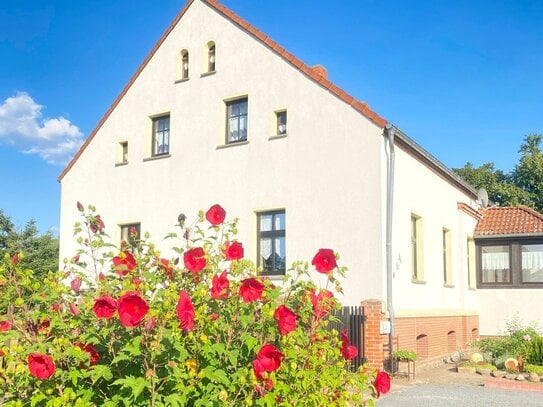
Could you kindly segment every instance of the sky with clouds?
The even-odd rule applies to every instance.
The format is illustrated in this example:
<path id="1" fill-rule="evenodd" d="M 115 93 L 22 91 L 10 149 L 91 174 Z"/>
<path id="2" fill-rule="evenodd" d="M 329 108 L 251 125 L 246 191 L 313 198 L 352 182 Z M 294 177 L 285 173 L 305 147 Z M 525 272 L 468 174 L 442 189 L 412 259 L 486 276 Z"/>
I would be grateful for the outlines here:
<path id="1" fill-rule="evenodd" d="M 540 27 L 543 16 L 543 2 L 526 0 L 475 1 L 457 0 L 430 1 L 344 0 L 333 4 L 324 0 L 276 0 L 272 2 L 256 2 L 252 0 L 223 0 L 222 3 L 257 27 L 309 65 L 322 64 L 328 69 L 330 79 L 353 96 L 368 103 L 374 110 L 397 126 L 448 166 L 459 167 L 470 161 L 477 165 L 491 161 L 506 172 L 518 161 L 518 148 L 525 134 L 543 133 L 543 31 Z M 20 227 L 33 217 L 41 230 L 57 230 L 59 222 L 60 186 L 56 178 L 93 129 L 155 43 L 184 4 L 184 0 L 118 0 L 111 2 L 96 0 L 25 0 L 2 2 L 0 12 L 0 207 Z"/>

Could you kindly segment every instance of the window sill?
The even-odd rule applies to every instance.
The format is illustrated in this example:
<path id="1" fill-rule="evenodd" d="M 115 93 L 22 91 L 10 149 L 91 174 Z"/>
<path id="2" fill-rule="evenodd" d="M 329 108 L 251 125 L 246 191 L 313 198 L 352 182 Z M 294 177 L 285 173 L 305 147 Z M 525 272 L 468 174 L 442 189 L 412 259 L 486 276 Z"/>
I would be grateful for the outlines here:
<path id="1" fill-rule="evenodd" d="M 411 282 L 414 284 L 419 284 L 423 285 L 427 284 L 427 281 L 415 279 L 416 278 L 412 278 Z"/>
<path id="2" fill-rule="evenodd" d="M 128 165 L 128 161 L 124 162 L 121 162 L 115 163 L 115 167 L 125 166 Z"/>
<path id="3" fill-rule="evenodd" d="M 456 286 L 452 284 L 444 284 L 443 286 L 446 288 L 453 288 Z"/>
<path id="4" fill-rule="evenodd" d="M 249 142 L 247 139 L 246 141 L 234 142 L 229 143 L 220 145 L 219 144 L 216 148 L 217 150 L 231 147 L 236 146 L 249 144 Z"/>
<path id="5" fill-rule="evenodd" d="M 285 275 L 286 274 L 269 274 L 259 273 L 258 276 L 264 278 L 274 281 L 281 281 L 284 279 Z"/>
<path id="6" fill-rule="evenodd" d="M 267 139 L 270 140 L 283 139 L 287 137 L 288 135 L 288 133 L 284 134 L 271 136 Z"/>
<path id="7" fill-rule="evenodd" d="M 215 71 L 210 71 L 208 72 L 203 73 L 199 76 L 202 78 L 203 77 L 211 76 L 215 74 L 217 72 Z"/>
<path id="8" fill-rule="evenodd" d="M 143 162 L 158 160 L 167 158 L 171 157 L 171 154 L 168 153 L 168 154 L 155 155 L 155 156 L 148 157 L 143 159 Z"/>
<path id="9" fill-rule="evenodd" d="M 189 81 L 190 78 L 184 78 L 180 79 L 174 81 L 175 84 L 180 83 L 186 82 Z"/>

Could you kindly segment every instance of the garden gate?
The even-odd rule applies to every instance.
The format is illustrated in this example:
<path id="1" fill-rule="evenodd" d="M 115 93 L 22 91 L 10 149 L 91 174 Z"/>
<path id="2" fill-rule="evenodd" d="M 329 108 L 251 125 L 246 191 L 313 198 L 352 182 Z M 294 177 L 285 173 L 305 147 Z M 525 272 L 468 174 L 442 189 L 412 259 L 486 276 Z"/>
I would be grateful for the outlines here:
<path id="1" fill-rule="evenodd" d="M 329 329 L 330 330 L 334 329 L 339 332 L 346 329 L 350 343 L 356 346 L 358 350 L 358 355 L 353 359 L 350 367 L 354 371 L 365 362 L 364 351 L 364 325 L 365 319 L 363 307 L 359 306 L 343 306 L 341 309 L 332 311 L 332 316 L 338 319 L 338 321 L 330 320 Z"/>

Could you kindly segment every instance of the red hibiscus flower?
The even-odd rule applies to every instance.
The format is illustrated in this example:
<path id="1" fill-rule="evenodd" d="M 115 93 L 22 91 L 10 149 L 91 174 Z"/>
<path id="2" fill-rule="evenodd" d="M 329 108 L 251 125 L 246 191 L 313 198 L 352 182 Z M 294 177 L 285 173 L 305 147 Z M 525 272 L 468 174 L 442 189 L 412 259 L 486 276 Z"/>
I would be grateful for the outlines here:
<path id="1" fill-rule="evenodd" d="M 160 258 L 159 261 L 158 265 L 167 278 L 172 279 L 174 278 L 174 266 L 169 260 L 164 258 Z"/>
<path id="2" fill-rule="evenodd" d="M 242 244 L 239 242 L 227 242 L 225 248 L 223 252 L 226 258 L 226 260 L 237 260 L 243 258 L 244 254 L 244 250 Z"/>
<path id="3" fill-rule="evenodd" d="M 252 363 L 255 374 L 258 379 L 261 380 L 263 379 L 263 373 L 268 372 L 270 373 L 276 370 L 280 367 L 284 355 L 276 349 L 274 345 L 270 344 L 267 344 L 262 346 L 257 355 L 257 357 Z"/>
<path id="4" fill-rule="evenodd" d="M 90 358 L 90 362 L 89 365 L 91 366 L 97 364 L 100 358 L 98 353 L 96 349 L 93 344 L 88 344 L 84 345 L 80 342 L 78 341 L 74 346 L 82 350 L 88 354 Z"/>
<path id="5" fill-rule="evenodd" d="M 11 257 L 11 261 L 12 265 L 17 265 L 20 261 L 20 259 L 18 255 L 16 254 Z"/>
<path id="6" fill-rule="evenodd" d="M 149 310 L 149 306 L 145 300 L 141 298 L 139 294 L 135 292 L 127 292 L 119 298 L 117 312 L 118 310 L 119 319 L 122 325 L 126 327 L 134 327 L 140 324 Z"/>
<path id="7" fill-rule="evenodd" d="M 224 271 L 219 275 L 215 275 L 212 280 L 212 286 L 210 292 L 211 298 L 216 299 L 223 299 L 228 297 L 229 283 L 227 276 L 226 271 Z"/>
<path id="8" fill-rule="evenodd" d="M 211 207 L 208 210 L 205 215 L 206 219 L 213 225 L 215 226 L 219 225 L 224 221 L 226 213 L 224 209 L 223 209 L 220 205 L 216 204 Z"/>
<path id="9" fill-rule="evenodd" d="M 78 200 L 77 203 L 77 209 L 81 212 L 85 211 L 84 210 L 84 207 Z"/>
<path id="10" fill-rule="evenodd" d="M 1 322 L 0 320 L 0 332 L 2 332 L 9 331 L 11 328 L 11 324 L 10 322 L 6 320 L 2 320 Z"/>
<path id="11" fill-rule="evenodd" d="M 30 353 L 27 358 L 29 370 L 31 375 L 39 379 L 44 380 L 50 378 L 55 372 L 56 368 L 55 364 L 53 360 L 50 356 L 38 353 Z"/>
<path id="12" fill-rule="evenodd" d="M 105 225 L 103 221 L 100 216 L 101 215 L 96 215 L 92 220 L 91 218 L 90 224 L 89 226 L 93 234 L 94 233 L 101 232 L 105 227 Z"/>
<path id="13" fill-rule="evenodd" d="M 315 294 L 315 290 L 310 290 L 310 297 L 313 307 L 316 319 L 318 320 L 322 318 L 327 315 L 331 310 L 334 304 L 333 299 L 333 293 L 327 290 L 321 290 L 318 295 Z"/>
<path id="14" fill-rule="evenodd" d="M 80 291 L 81 286 L 82 282 L 81 278 L 77 277 L 73 279 L 70 284 L 71 289 L 76 293 L 79 293 Z"/>
<path id="15" fill-rule="evenodd" d="M 391 384 L 391 379 L 387 372 L 382 371 L 378 371 L 375 380 L 373 384 L 375 388 L 377 393 L 377 397 L 380 397 L 381 394 L 385 394 L 389 392 Z"/>
<path id="16" fill-rule="evenodd" d="M 277 320 L 280 334 L 285 335 L 292 331 L 296 329 L 297 321 L 297 316 L 294 312 L 284 305 L 279 305 L 281 306 L 277 307 L 274 313 L 274 318 Z"/>
<path id="17" fill-rule="evenodd" d="M 120 254 L 112 259 L 114 266 L 115 271 L 119 276 L 124 277 L 136 267 L 136 261 L 134 257 L 130 251 L 122 251 Z"/>
<path id="18" fill-rule="evenodd" d="M 332 249 L 319 249 L 317 253 L 312 260 L 312 265 L 314 265 L 317 271 L 321 273 L 328 273 L 337 267 L 336 261 L 336 257 Z"/>
<path id="19" fill-rule="evenodd" d="M 357 346 L 350 345 L 349 339 L 346 330 L 343 330 L 341 334 L 342 345 L 341 350 L 342 355 L 344 359 L 349 360 L 353 359 L 354 358 L 358 355 L 358 351 L 356 347 Z"/>
<path id="20" fill-rule="evenodd" d="M 177 306 L 177 314 L 179 322 L 180 322 L 179 327 L 182 329 L 189 331 L 194 328 L 194 319 L 195 317 L 194 306 L 189 296 L 185 290 L 181 291 Z"/>
<path id="21" fill-rule="evenodd" d="M 77 307 L 74 303 L 70 303 L 69 305 L 69 309 L 72 314 L 72 315 L 76 316 L 79 315 L 79 311 Z"/>
<path id="22" fill-rule="evenodd" d="M 94 315 L 98 318 L 109 319 L 113 317 L 117 309 L 117 302 L 112 298 L 106 295 L 105 295 L 95 301 L 93 308 Z"/>
<path id="23" fill-rule="evenodd" d="M 239 290 L 239 294 L 242 298 L 244 303 L 249 303 L 261 299 L 264 288 L 264 285 L 258 279 L 254 278 L 249 278 L 241 281 L 241 284 Z"/>
<path id="24" fill-rule="evenodd" d="M 154 329 L 156 326 L 156 319 L 153 315 L 151 318 L 149 318 L 144 327 L 144 328 L 146 331 L 150 331 Z"/>
<path id="25" fill-rule="evenodd" d="M 189 271 L 193 273 L 197 273 L 201 271 L 205 268 L 206 264 L 205 253 L 202 247 L 197 247 L 188 250 L 184 254 L 184 262 L 185 266 Z"/>

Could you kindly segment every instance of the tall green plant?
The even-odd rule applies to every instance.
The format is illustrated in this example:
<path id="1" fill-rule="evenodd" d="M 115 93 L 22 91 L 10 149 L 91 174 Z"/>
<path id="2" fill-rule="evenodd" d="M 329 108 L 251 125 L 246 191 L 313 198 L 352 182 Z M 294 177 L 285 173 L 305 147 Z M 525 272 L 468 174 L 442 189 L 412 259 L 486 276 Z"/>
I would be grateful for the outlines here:
<path id="1" fill-rule="evenodd" d="M 52 273 L 40 285 L 33 281 L 31 270 L 22 267 L 18 259 L 6 258 L 0 267 L 0 343 L 6 344 L 1 349 L 0 404 L 10 406 L 298 406 L 373 404 L 372 398 L 389 390 L 389 375 L 366 368 L 352 374 L 344 367 L 358 350 L 348 342 L 347 335 L 327 330 L 329 312 L 340 305 L 333 294 L 341 289 L 336 276 L 344 276 L 345 268 L 337 266 L 335 253 L 329 249 L 319 249 L 310 266 L 307 262 L 295 262 L 281 282 L 273 282 L 260 276 L 252 263 L 244 258 L 242 243 L 235 238 L 236 221 L 224 222 L 225 212 L 218 204 L 201 214 L 194 224 L 170 235 L 177 257 L 164 258 L 146 234 L 134 247 L 124 241 L 118 249 L 108 242 L 104 223 L 93 207 L 77 204 L 84 221 L 76 225 L 75 234 L 81 248 L 61 273 Z M 326 286 L 320 289 L 311 281 L 313 272 L 326 275 Z"/>

